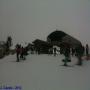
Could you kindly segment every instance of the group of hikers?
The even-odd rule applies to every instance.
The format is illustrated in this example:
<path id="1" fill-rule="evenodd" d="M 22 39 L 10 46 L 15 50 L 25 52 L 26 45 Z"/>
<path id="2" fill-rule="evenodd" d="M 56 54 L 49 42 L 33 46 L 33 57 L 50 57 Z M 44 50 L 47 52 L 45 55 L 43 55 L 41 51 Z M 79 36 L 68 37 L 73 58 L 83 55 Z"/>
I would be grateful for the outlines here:
<path id="1" fill-rule="evenodd" d="M 16 47 L 16 54 L 17 60 L 15 61 L 19 62 L 21 60 L 19 59 L 25 60 L 26 58 L 27 52 L 27 48 L 22 46 L 19 44 L 17 44 Z"/>
<path id="2" fill-rule="evenodd" d="M 78 62 L 77 65 L 82 65 L 82 61 L 81 58 L 83 55 L 84 51 L 82 46 L 78 46 L 75 50 L 75 52 L 73 48 L 72 50 L 72 55 L 74 55 L 78 58 Z M 67 47 L 66 46 L 64 54 L 65 58 L 63 61 L 64 62 L 64 66 L 67 66 L 67 63 L 70 62 L 71 62 L 70 53 L 70 49 L 71 48 Z"/>
<path id="3" fill-rule="evenodd" d="M 64 51 L 63 55 L 64 53 L 65 59 L 63 59 L 64 65 L 64 66 L 68 66 L 67 63 L 70 62 L 71 62 L 71 56 L 69 55 L 76 56 L 78 60 L 77 65 L 82 65 L 82 58 L 85 54 L 87 58 L 86 58 L 88 61 L 89 53 L 89 48 L 87 43 L 85 48 L 83 45 L 82 47 L 82 45 L 77 47 L 73 49 L 74 48 L 70 49 L 70 47 L 66 46 L 68 47 L 65 47 Z"/>
<path id="4" fill-rule="evenodd" d="M 54 49 L 50 48 L 49 50 L 49 54 L 52 54 L 55 56 L 57 55 L 57 52 L 61 52 L 59 53 L 62 54 L 66 57 L 62 60 L 64 62 L 64 66 L 68 66 L 67 63 L 70 62 L 71 62 L 71 55 L 74 56 L 76 56 L 78 60 L 77 65 L 82 65 L 82 58 L 85 54 L 86 56 L 87 61 L 88 60 L 89 54 L 89 47 L 87 43 L 86 46 L 87 47 L 85 47 L 81 45 L 78 46 L 74 48 L 72 48 L 68 45 L 63 46 L 65 47 L 60 47 L 60 51 L 59 49 L 58 51 L 56 47 L 52 48 Z M 52 52 L 53 52 L 54 53 L 52 53 Z"/>
<path id="5" fill-rule="evenodd" d="M 79 45 L 79 46 L 75 48 L 72 48 L 68 45 L 63 46 L 65 47 L 60 47 L 60 50 L 56 50 L 58 49 L 55 47 L 49 48 L 48 50 L 48 54 L 51 55 L 53 54 L 55 57 L 57 54 L 57 52 L 59 52 L 59 53 L 64 55 L 65 57 L 65 59 L 61 60 L 64 62 L 64 66 L 68 66 L 67 63 L 70 62 L 71 62 L 71 55 L 74 56 L 76 56 L 78 60 L 77 65 L 82 65 L 82 56 L 86 55 L 88 58 L 89 54 L 89 47 L 87 43 L 86 46 L 87 47 L 85 47 L 81 45 Z M 40 47 L 39 50 L 33 47 L 32 46 L 29 50 L 27 47 L 24 47 L 19 44 L 17 44 L 16 47 L 16 52 L 17 62 L 19 62 L 21 60 L 26 60 L 26 55 L 28 55 L 28 51 L 30 50 L 32 55 L 33 53 L 34 55 L 34 51 L 36 51 L 37 54 L 37 51 L 39 55 L 40 53 Z"/>

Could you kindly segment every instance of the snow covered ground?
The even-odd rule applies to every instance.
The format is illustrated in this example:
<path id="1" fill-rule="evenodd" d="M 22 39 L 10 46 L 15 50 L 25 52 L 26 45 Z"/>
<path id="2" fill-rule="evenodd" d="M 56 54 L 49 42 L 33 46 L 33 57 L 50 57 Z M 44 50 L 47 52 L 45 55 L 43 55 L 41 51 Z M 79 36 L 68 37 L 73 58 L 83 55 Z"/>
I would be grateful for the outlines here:
<path id="1" fill-rule="evenodd" d="M 76 57 L 72 58 L 72 62 L 67 64 L 74 66 L 72 67 L 68 67 L 60 66 L 64 63 L 61 60 L 65 57 L 60 55 L 59 55 L 56 57 L 47 55 L 43 54 L 45 55 L 28 55 L 26 61 L 22 61 L 18 63 L 19 62 L 15 62 L 16 60 L 16 59 L 15 55 L 10 55 L 6 57 L 5 58 L 0 60 L 0 85 L 8 85 L 13 87 L 14 86 L 21 86 L 22 88 L 22 90 L 90 90 L 90 61 L 83 61 L 83 66 L 80 67 L 80 66 L 75 65 L 77 61 Z"/>

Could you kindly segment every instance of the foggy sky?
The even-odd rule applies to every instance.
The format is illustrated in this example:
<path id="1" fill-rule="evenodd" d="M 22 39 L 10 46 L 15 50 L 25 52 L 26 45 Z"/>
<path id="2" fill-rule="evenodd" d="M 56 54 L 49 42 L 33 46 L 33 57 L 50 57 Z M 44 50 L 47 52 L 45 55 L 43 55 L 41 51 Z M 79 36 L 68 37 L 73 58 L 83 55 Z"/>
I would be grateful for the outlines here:
<path id="1" fill-rule="evenodd" d="M 90 7 L 90 0 L 0 0 L 0 40 L 6 40 L 6 37 L 9 35 L 11 35 L 15 43 L 20 42 L 18 43 L 25 42 L 30 42 L 36 39 L 36 38 L 44 40 L 46 40 L 47 35 L 49 34 L 56 29 L 62 30 L 63 31 L 76 38 L 82 42 L 83 44 L 88 43 L 90 44 Z"/>

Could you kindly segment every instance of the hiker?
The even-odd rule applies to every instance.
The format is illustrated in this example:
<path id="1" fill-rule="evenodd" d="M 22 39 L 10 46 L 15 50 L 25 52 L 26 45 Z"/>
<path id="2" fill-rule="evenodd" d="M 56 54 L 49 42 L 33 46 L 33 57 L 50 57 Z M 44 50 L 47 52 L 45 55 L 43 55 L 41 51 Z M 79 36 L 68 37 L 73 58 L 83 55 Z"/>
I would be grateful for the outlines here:
<path id="1" fill-rule="evenodd" d="M 56 51 L 57 51 L 56 47 L 53 48 L 54 52 L 54 56 L 56 56 Z"/>
<path id="2" fill-rule="evenodd" d="M 85 55 L 85 48 L 86 47 L 82 46 L 83 51 L 83 55 Z"/>
<path id="3" fill-rule="evenodd" d="M 66 46 L 64 50 L 65 50 L 64 53 L 65 59 L 63 60 L 64 64 L 64 66 L 67 66 L 67 62 L 68 62 L 72 61 L 70 59 L 70 48 Z"/>
<path id="4" fill-rule="evenodd" d="M 76 55 L 78 59 L 77 65 L 82 65 L 82 61 L 83 51 L 83 47 L 82 46 L 78 46 L 76 49 Z"/>
<path id="5" fill-rule="evenodd" d="M 25 48 L 21 47 L 20 54 L 20 58 L 23 59 L 24 53 L 24 49 Z"/>
<path id="6" fill-rule="evenodd" d="M 17 59 L 16 62 L 19 62 L 20 58 L 21 47 L 18 43 L 16 46 L 16 55 Z"/>
<path id="7" fill-rule="evenodd" d="M 87 43 L 86 46 L 86 53 L 87 59 L 88 61 L 89 51 L 89 47 Z"/>
<path id="8" fill-rule="evenodd" d="M 23 49 L 23 60 L 27 60 L 26 59 L 27 52 L 25 46 Z"/>

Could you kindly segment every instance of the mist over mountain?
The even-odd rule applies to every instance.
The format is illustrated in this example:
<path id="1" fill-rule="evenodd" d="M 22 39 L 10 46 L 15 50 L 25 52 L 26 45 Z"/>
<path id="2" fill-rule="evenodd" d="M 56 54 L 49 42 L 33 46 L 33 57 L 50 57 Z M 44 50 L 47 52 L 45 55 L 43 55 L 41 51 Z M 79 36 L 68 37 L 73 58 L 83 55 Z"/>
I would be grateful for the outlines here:
<path id="1" fill-rule="evenodd" d="M 13 42 L 14 44 L 24 42 L 31 42 L 37 38 L 44 40 L 46 40 L 46 37 L 52 32 L 57 29 L 60 30 L 61 30 L 76 38 L 82 42 L 84 44 L 88 43 L 90 46 L 90 29 L 90 1 L 88 0 L 0 0 L 0 40 L 6 40 L 7 36 L 9 36 L 9 35 L 13 38 Z"/>

